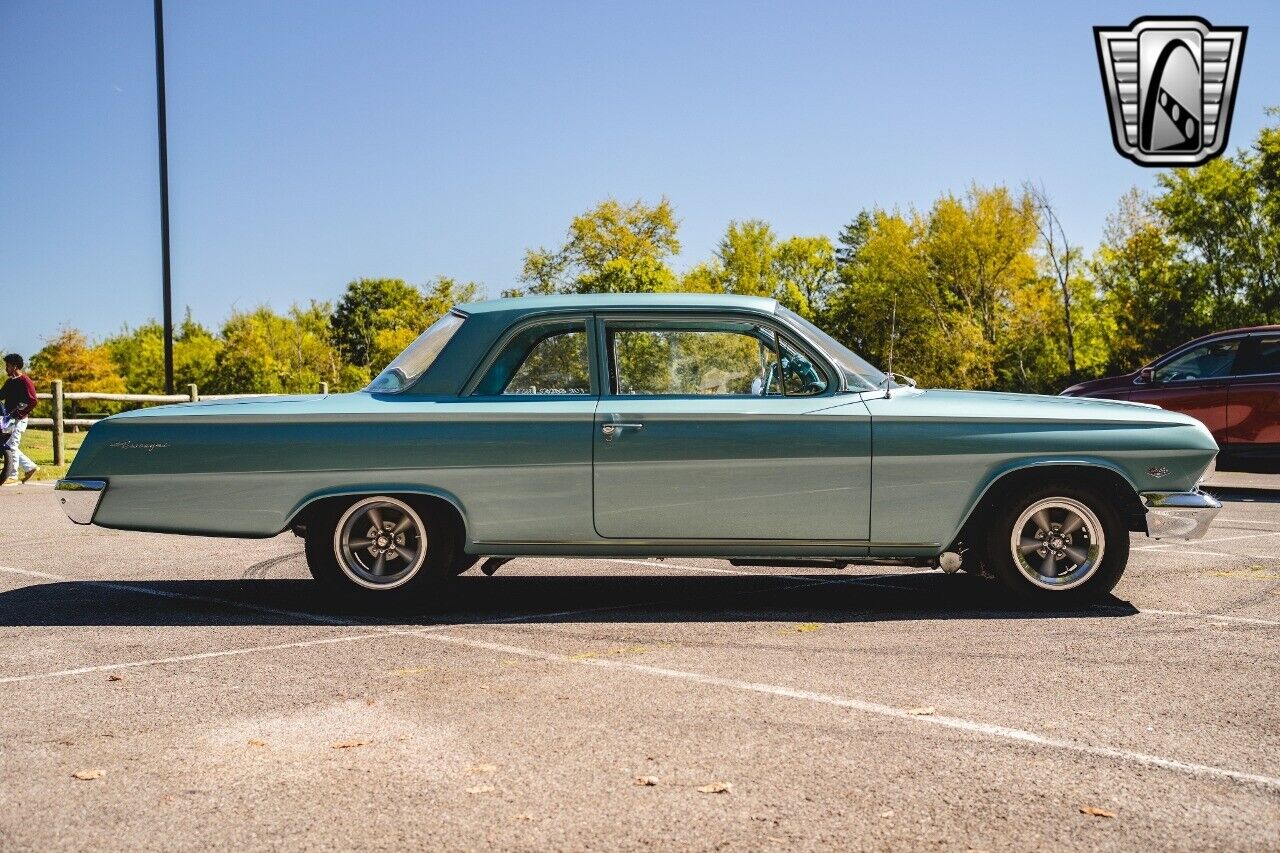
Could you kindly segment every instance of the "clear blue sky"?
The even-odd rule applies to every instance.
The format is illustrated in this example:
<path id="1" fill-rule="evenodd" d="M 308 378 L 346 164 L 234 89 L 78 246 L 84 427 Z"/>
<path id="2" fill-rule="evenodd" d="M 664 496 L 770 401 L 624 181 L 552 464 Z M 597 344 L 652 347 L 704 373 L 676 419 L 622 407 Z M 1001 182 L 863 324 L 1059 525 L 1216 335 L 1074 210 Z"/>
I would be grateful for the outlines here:
<path id="1" fill-rule="evenodd" d="M 354 276 L 396 276 L 420 283 L 440 273 L 483 282 L 492 295 L 514 283 L 525 248 L 558 241 L 572 216 L 608 196 L 673 199 L 681 220 L 682 268 L 709 255 L 729 219 L 764 218 L 782 234 L 833 234 L 864 206 L 925 206 L 939 194 L 977 183 L 1042 181 L 1059 205 L 1071 238 L 1091 250 L 1118 197 L 1131 185 L 1152 186 L 1153 175 L 1116 155 L 1110 140 L 1090 27 L 1126 23 L 1140 14 L 1189 12 L 1250 28 L 1231 146 L 1246 145 L 1280 97 L 1280 3 L 1203 3 L 1193 8 L 1124 3 L 917 4 L 644 2 L 640 3 L 168 2 L 166 10 L 175 306 L 214 326 L 234 307 L 336 298 Z M 97 338 L 161 313 L 151 1 L 3 0 L 0 4 L 0 280 L 7 297 L 0 321 L 0 345 L 30 354 L 62 326 L 75 325 Z"/>

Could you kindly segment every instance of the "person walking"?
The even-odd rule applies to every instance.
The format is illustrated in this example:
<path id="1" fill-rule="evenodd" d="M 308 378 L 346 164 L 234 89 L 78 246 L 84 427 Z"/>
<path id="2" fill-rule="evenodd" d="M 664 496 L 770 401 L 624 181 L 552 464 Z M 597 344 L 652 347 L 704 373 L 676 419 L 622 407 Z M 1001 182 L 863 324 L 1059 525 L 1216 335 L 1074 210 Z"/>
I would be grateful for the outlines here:
<path id="1" fill-rule="evenodd" d="M 22 472 L 19 480 L 24 484 L 38 471 L 38 466 L 20 450 L 20 442 L 27 425 L 27 418 L 37 403 L 36 389 L 30 377 L 23 372 L 24 360 L 21 355 L 11 353 L 4 356 L 7 378 L 0 390 L 0 402 L 3 406 L 4 416 L 0 438 L 4 438 L 3 449 L 3 470 L 0 474 L 0 485 L 7 485 L 10 478 L 20 468 Z"/>

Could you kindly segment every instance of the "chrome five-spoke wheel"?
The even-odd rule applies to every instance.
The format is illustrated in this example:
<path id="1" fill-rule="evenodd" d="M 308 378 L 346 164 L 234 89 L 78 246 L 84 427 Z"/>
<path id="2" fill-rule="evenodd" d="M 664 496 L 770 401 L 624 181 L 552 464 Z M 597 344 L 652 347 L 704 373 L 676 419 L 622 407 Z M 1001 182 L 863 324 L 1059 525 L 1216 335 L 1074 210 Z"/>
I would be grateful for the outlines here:
<path id="1" fill-rule="evenodd" d="M 1094 511 L 1079 501 L 1065 497 L 1051 497 L 1035 501 L 1023 511 L 1013 526 L 1010 545 L 1014 565 L 1029 582 L 1044 589 L 1065 590 L 1080 586 L 1096 573 L 1103 560 L 1106 543 L 1105 528 Z"/>
<path id="2" fill-rule="evenodd" d="M 419 514 L 405 502 L 391 497 L 377 496 L 362 499 L 354 503 L 342 514 L 334 528 L 333 550 L 338 566 L 349 579 L 365 588 L 383 590 L 397 587 L 409 582 L 421 569 L 427 556 L 428 540 L 426 528 Z"/>

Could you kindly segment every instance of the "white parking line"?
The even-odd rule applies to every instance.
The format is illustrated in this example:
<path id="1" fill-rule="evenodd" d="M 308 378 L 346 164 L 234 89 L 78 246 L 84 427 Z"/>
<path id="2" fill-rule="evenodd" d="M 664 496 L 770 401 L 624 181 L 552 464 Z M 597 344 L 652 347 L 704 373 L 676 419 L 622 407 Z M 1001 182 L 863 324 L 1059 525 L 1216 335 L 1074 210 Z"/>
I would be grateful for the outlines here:
<path id="1" fill-rule="evenodd" d="M 361 621 L 253 604 L 215 597 L 174 592 L 150 587 L 137 583 L 131 583 L 91 580 L 82 580 L 41 572 L 4 566 L 0 566 L 0 572 L 5 572 L 34 577 L 55 582 L 69 582 L 118 591 L 127 592 L 234 607 L 274 615 L 308 619 L 323 624 L 347 626 L 357 626 L 369 624 Z"/>
<path id="2" fill-rule="evenodd" d="M 1274 536 L 1280 536 L 1280 531 L 1269 532 L 1238 536 L 1193 540 L 1199 544 L 1210 544 L 1220 542 L 1235 541 L 1249 539 L 1264 538 Z M 1180 546 L 1182 542 L 1170 542 L 1157 545 L 1143 546 L 1130 549 L 1136 551 L 1148 551 L 1176 547 Z"/>
<path id="3" fill-rule="evenodd" d="M 999 739 L 1008 740 L 1155 767 L 1199 777 L 1222 778 L 1280 789 L 1280 778 L 1179 760 L 1112 747 L 1079 743 L 1041 735 L 1029 731 L 943 715 L 914 715 L 903 709 L 874 702 L 782 686 L 741 680 L 614 659 L 570 657 L 556 653 L 439 633 L 421 635 L 423 639 L 547 661 L 628 671 L 664 678 L 757 693 L 839 707 L 913 723 L 943 727 Z"/>
<path id="4" fill-rule="evenodd" d="M 1229 552 L 1204 550 L 1188 548 L 1179 548 L 1176 553 L 1180 555 L 1183 554 L 1191 554 L 1220 557 L 1227 557 L 1241 559 L 1273 559 L 1280 555 L 1273 554 L 1269 555 L 1245 554 Z M 1170 552 L 1158 552 L 1153 556 L 1157 556 Z"/>
<path id="5" fill-rule="evenodd" d="M 1220 523 L 1231 523 L 1255 525 L 1270 525 L 1274 526 L 1280 524 L 1280 521 L 1260 521 L 1256 520 L 1219 517 L 1215 519 L 1215 524 Z"/>
<path id="6" fill-rule="evenodd" d="M 463 625 L 456 623 L 445 623 L 409 629 L 350 621 L 348 625 L 376 628 L 376 632 L 277 644 L 270 644 L 135 661 L 131 661 L 15 676 L 0 677 L 0 684 L 67 677 L 98 672 L 201 660 L 335 643 L 399 636 L 421 636 L 430 632 L 474 626 L 499 627 L 543 620 L 619 610 L 645 608 L 667 603 L 662 601 L 647 601 L 552 612 L 542 612 L 490 620 L 481 620 Z M 183 599 L 288 615 L 315 621 L 321 625 L 333 624 L 322 614 L 281 610 L 230 600 L 148 589 L 140 586 L 98 581 L 79 581 L 86 584 L 116 588 L 122 591 L 161 595 L 167 598 Z M 840 583 L 845 579 L 817 580 L 808 577 L 807 582 L 771 588 L 767 591 L 781 591 Z M 60 576 L 29 570 L 0 566 L 1 571 L 56 581 L 69 580 Z M 754 590 L 731 595 L 745 595 L 766 590 Z"/>
<path id="7" fill-rule="evenodd" d="M 117 670 L 243 655 L 254 653 L 381 638 L 392 636 L 389 632 L 381 631 L 374 633 L 358 634 L 293 642 L 228 649 L 161 658 L 115 663 L 24 675 L 0 677 L 0 684 L 42 680 Z"/>
<path id="8" fill-rule="evenodd" d="M 1280 621 L 1255 618 L 1215 614 L 1142 608 L 1138 610 L 1142 615 L 1163 616 L 1191 617 L 1209 620 L 1214 620 L 1272 627 L 1280 627 Z"/>

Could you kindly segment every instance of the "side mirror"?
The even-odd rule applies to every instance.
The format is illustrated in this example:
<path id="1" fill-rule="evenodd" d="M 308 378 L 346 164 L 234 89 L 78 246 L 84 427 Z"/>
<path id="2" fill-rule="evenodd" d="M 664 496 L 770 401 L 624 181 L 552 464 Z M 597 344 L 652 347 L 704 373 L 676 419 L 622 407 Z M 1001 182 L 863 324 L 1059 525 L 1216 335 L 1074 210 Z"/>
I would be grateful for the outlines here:
<path id="1" fill-rule="evenodd" d="M 1141 384 L 1155 384 L 1155 375 L 1153 367 L 1148 366 L 1140 369 L 1137 381 Z"/>

